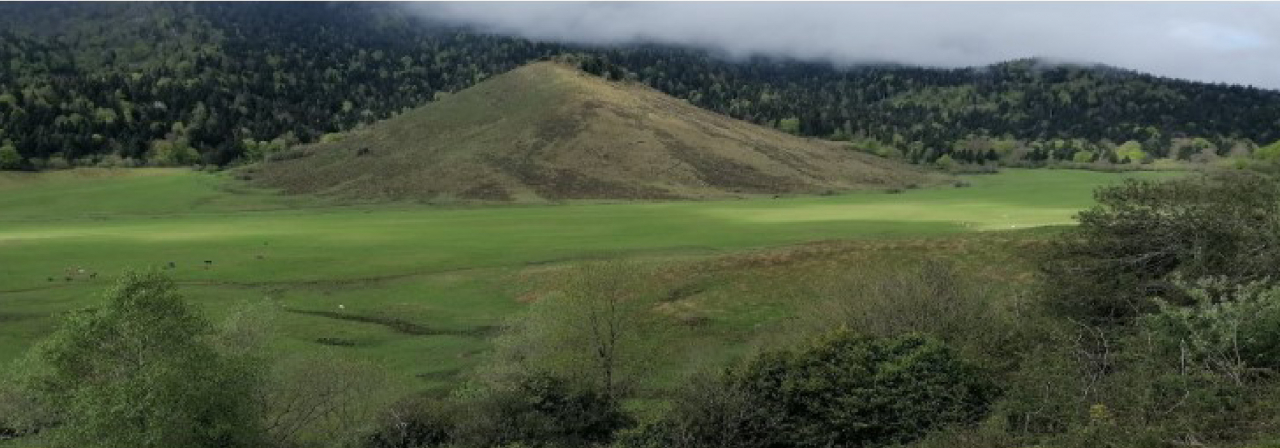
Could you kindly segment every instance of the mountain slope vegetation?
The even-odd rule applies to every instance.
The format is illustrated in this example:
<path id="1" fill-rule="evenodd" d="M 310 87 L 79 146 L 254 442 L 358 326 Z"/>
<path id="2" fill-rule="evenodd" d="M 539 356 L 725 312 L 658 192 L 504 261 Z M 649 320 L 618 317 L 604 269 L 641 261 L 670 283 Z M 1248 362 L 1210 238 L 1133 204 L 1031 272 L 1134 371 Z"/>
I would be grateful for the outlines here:
<path id="1" fill-rule="evenodd" d="M 0 4 L 0 106 L 0 143 L 8 141 L 1 168 L 39 168 L 78 164 L 230 164 L 375 122 L 540 58 L 570 52 L 588 55 L 631 78 L 705 109 L 802 135 L 853 141 L 864 149 L 927 164 L 946 156 L 960 162 L 1002 161 L 1036 165 L 1053 161 L 1137 162 L 1157 158 L 1192 160 L 1242 154 L 1280 138 L 1280 91 L 1175 80 L 1105 67 L 1051 64 L 1034 59 L 967 69 L 936 69 L 893 66 L 834 67 L 826 64 L 759 58 L 732 62 L 702 50 L 656 46 L 588 47 L 544 43 L 467 31 L 421 19 L 392 4 L 173 3 L 169 4 Z"/>
<path id="2" fill-rule="evenodd" d="M 930 181 L 931 176 L 908 165 L 850 150 L 839 143 L 797 137 L 702 110 L 637 83 L 607 80 L 558 62 L 546 61 L 525 66 L 401 115 L 344 136 L 338 141 L 308 146 L 248 169 L 264 185 L 299 193 L 322 193 L 365 198 L 522 201 L 574 199 L 657 199 L 725 197 L 746 194 L 810 193 L 863 188 L 898 188 Z"/>

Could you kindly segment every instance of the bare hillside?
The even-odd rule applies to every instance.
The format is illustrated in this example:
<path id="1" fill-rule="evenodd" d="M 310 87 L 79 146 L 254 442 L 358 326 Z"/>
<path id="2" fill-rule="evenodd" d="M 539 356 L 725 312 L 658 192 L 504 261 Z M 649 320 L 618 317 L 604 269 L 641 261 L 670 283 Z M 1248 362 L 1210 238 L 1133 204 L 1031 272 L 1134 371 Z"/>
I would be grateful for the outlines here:
<path id="1" fill-rule="evenodd" d="M 928 183 L 933 176 L 908 165 L 849 150 L 836 143 L 797 137 L 707 111 L 635 83 L 608 81 L 553 62 L 538 62 L 495 77 L 471 88 L 351 134 L 339 142 L 309 145 L 287 159 L 263 163 L 249 170 L 255 182 L 290 192 L 329 194 L 355 198 L 537 202 L 570 199 L 688 199 L 729 197 L 756 194 L 816 193 Z"/>

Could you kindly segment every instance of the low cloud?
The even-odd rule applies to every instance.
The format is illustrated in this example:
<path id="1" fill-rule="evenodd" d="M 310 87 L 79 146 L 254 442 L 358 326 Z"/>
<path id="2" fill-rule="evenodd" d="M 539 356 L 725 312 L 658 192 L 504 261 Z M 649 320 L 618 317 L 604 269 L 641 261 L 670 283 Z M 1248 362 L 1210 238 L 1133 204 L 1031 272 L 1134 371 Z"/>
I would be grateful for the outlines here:
<path id="1" fill-rule="evenodd" d="M 481 2 L 409 4 L 414 13 L 487 31 L 546 41 L 611 45 L 641 43 L 685 45 L 720 51 L 735 57 L 763 55 L 830 61 L 843 66 L 877 61 L 941 67 L 976 66 L 1025 57 L 1041 57 L 1062 61 L 1106 64 L 1164 76 L 1280 89 L 1280 3 L 1039 3 L 867 3 L 724 2 L 654 3 Z"/>

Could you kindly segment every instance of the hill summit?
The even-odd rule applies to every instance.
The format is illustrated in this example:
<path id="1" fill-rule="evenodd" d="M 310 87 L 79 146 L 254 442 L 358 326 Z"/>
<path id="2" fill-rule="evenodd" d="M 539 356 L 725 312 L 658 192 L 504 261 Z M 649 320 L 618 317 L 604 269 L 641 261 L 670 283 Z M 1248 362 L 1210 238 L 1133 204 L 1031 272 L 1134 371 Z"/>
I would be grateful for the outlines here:
<path id="1" fill-rule="evenodd" d="M 351 133 L 339 141 L 305 146 L 284 160 L 268 161 L 252 169 L 255 182 L 295 193 L 317 193 L 359 198 L 539 202 L 572 199 L 699 199 L 764 194 L 812 193 L 870 188 L 885 188 L 929 181 L 929 175 L 908 165 L 853 151 L 837 143 L 802 138 L 709 112 L 636 83 L 606 80 L 556 62 L 536 62 L 495 77 L 427 105 Z"/>

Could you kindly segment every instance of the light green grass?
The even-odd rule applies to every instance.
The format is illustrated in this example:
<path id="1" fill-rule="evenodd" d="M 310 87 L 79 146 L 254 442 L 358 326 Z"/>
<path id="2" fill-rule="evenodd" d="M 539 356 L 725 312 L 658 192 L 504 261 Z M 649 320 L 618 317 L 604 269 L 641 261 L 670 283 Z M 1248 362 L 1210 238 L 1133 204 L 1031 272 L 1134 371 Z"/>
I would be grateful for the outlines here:
<path id="1" fill-rule="evenodd" d="M 217 316 L 238 304 L 269 297 L 286 309 L 335 313 L 378 321 L 400 320 L 431 330 L 429 335 L 406 334 L 388 325 L 285 311 L 277 321 L 281 349 L 317 349 L 317 338 L 338 338 L 355 344 L 335 351 L 379 361 L 400 374 L 418 376 L 428 386 L 444 386 L 486 347 L 486 330 L 520 307 L 521 277 L 540 264 L 606 257 L 703 255 L 829 239 L 893 239 L 1070 223 L 1071 214 L 1091 204 L 1091 189 L 1127 176 L 1159 176 L 1151 173 L 1120 175 L 1080 171 L 1010 170 L 1000 174 L 966 177 L 972 187 L 818 197 L 702 202 L 572 204 L 552 206 L 440 208 L 408 204 L 337 206 L 320 199 L 283 196 L 239 188 L 222 176 L 179 170 L 145 170 L 116 172 L 66 172 L 47 174 L 0 174 L 0 361 L 11 360 L 51 329 L 57 313 L 93 303 L 110 279 L 126 269 L 176 264 L 170 272 L 182 286 L 182 292 Z M 722 320 L 746 327 L 765 318 L 729 316 Z"/>

